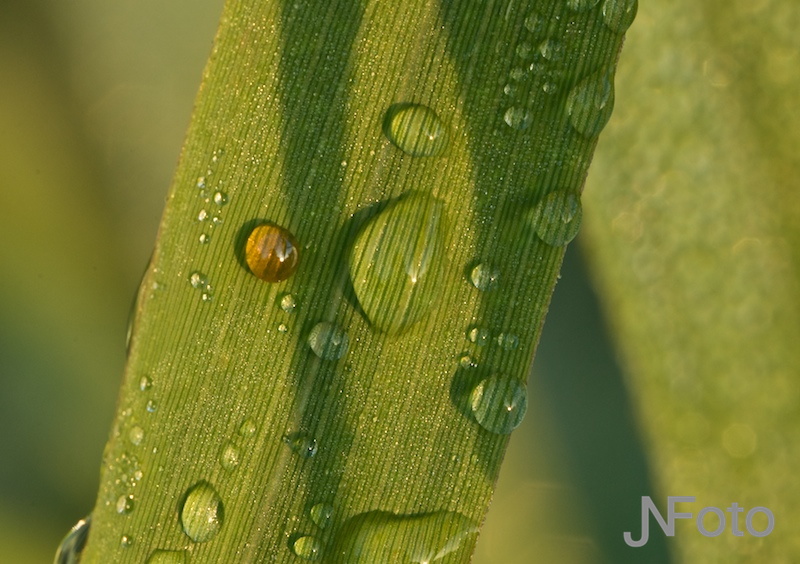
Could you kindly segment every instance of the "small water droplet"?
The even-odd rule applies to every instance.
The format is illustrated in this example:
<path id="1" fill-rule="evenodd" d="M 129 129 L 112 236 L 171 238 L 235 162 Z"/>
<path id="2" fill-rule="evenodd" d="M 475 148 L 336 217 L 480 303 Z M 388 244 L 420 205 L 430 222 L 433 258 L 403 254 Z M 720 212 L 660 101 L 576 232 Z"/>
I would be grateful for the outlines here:
<path id="1" fill-rule="evenodd" d="M 255 227 L 250 234 L 247 241 L 245 251 L 245 258 L 248 266 L 252 273 L 259 278 L 268 282 L 279 282 L 287 279 L 294 274 L 298 266 L 299 258 L 299 245 L 291 232 L 284 228 L 271 223 L 267 223 Z"/>
<path id="2" fill-rule="evenodd" d="M 547 21 L 539 12 L 533 12 L 528 15 L 524 21 L 524 25 L 526 29 L 530 32 L 534 34 L 539 34 L 545 31 Z"/>
<path id="3" fill-rule="evenodd" d="M 202 244 L 206 244 L 210 242 L 210 235 L 204 233 L 199 236 L 198 241 Z"/>
<path id="4" fill-rule="evenodd" d="M 78 564 L 87 541 L 91 523 L 91 515 L 83 519 L 79 520 L 70 530 L 61 542 L 55 556 L 54 564 Z"/>
<path id="5" fill-rule="evenodd" d="M 499 270 L 493 266 L 487 263 L 478 263 L 470 272 L 470 280 L 474 287 L 481 291 L 490 291 L 494 289 L 499 282 L 500 276 Z"/>
<path id="6" fill-rule="evenodd" d="M 541 240 L 552 246 L 563 246 L 570 242 L 578 233 L 582 218 L 582 208 L 580 202 L 580 197 L 577 192 L 566 190 L 557 190 L 548 194 L 533 207 L 526 215 L 527 220 Z"/>
<path id="7" fill-rule="evenodd" d="M 129 535 L 126 534 L 121 537 L 120 542 L 121 547 L 125 548 L 129 548 L 133 543 L 133 537 Z"/>
<path id="8" fill-rule="evenodd" d="M 542 58 L 551 62 L 557 61 L 563 58 L 565 49 L 562 43 L 553 39 L 549 38 L 540 43 L 537 49 Z"/>
<path id="9" fill-rule="evenodd" d="M 207 542 L 216 536 L 224 523 L 224 507 L 220 497 L 212 485 L 205 481 L 200 481 L 191 487 L 187 492 L 180 510 L 180 520 L 184 533 L 195 542 Z"/>
<path id="10" fill-rule="evenodd" d="M 526 70 L 518 67 L 513 69 L 509 73 L 509 77 L 513 80 L 518 82 L 524 80 L 526 76 Z"/>
<path id="11" fill-rule="evenodd" d="M 613 31 L 620 34 L 626 32 L 635 19 L 638 9 L 638 0 L 605 0 L 602 9 L 603 19 L 606 26 Z"/>
<path id="12" fill-rule="evenodd" d="M 146 410 L 150 413 L 154 413 L 157 409 L 157 403 L 153 400 L 149 400 L 146 405 Z"/>
<path id="13" fill-rule="evenodd" d="M 244 437 L 249 437 L 253 436 L 256 432 L 257 428 L 255 422 L 251 419 L 246 419 L 241 423 L 239 430 L 239 434 Z"/>
<path id="14" fill-rule="evenodd" d="M 566 103 L 566 109 L 571 125 L 578 133 L 587 138 L 597 137 L 609 120 L 614 109 L 614 87 L 609 73 L 604 71 L 594 74 L 583 80 L 570 91 Z"/>
<path id="15" fill-rule="evenodd" d="M 544 82 L 542 85 L 542 91 L 547 94 L 553 94 L 557 92 L 558 90 L 558 86 L 556 83 L 552 82 Z"/>
<path id="16" fill-rule="evenodd" d="M 288 332 L 288 327 L 286 324 L 282 323 L 280 324 L 279 324 L 277 329 L 278 329 L 279 332 L 284 333 Z"/>
<path id="17" fill-rule="evenodd" d="M 198 289 L 205 288 L 208 284 L 208 280 L 206 276 L 200 272 L 196 271 L 190 274 L 189 279 L 190 284 L 193 288 Z"/>
<path id="18" fill-rule="evenodd" d="M 566 4 L 569 9 L 575 12 L 584 12 L 590 10 L 599 3 L 599 0 L 566 0 Z"/>
<path id="19" fill-rule="evenodd" d="M 131 443 L 136 446 L 140 445 L 144 438 L 145 434 L 144 430 L 138 426 L 134 426 L 129 430 L 128 438 Z"/>
<path id="20" fill-rule="evenodd" d="M 231 443 L 227 443 L 223 448 L 220 455 L 220 463 L 224 469 L 230 471 L 237 467 L 240 461 L 240 452 L 238 448 Z"/>
<path id="21" fill-rule="evenodd" d="M 529 58 L 531 55 L 533 50 L 532 46 L 528 43 L 523 42 L 518 45 L 516 49 L 516 52 L 518 56 L 524 59 Z"/>
<path id="22" fill-rule="evenodd" d="M 213 202 L 220 207 L 226 205 L 228 202 L 228 197 L 226 193 L 219 191 L 214 193 L 212 198 Z"/>
<path id="23" fill-rule="evenodd" d="M 434 111 L 429 107 L 419 104 L 402 103 L 391 106 L 387 112 L 384 124 L 384 133 L 390 141 L 404 152 L 413 156 L 435 156 L 441 154 L 448 144 L 448 135 L 446 126 Z"/>
<path id="24" fill-rule="evenodd" d="M 128 514 L 132 512 L 134 507 L 134 497 L 131 493 L 127 495 L 123 495 L 118 498 L 115 506 L 117 513 L 122 514 Z"/>
<path id="25" fill-rule="evenodd" d="M 508 351 L 517 349 L 519 345 L 519 339 L 517 335 L 506 333 L 502 333 L 497 336 L 496 341 L 499 346 L 503 349 Z"/>
<path id="26" fill-rule="evenodd" d="M 497 434 L 509 434 L 522 422 L 527 408 L 527 393 L 525 384 L 516 378 L 500 374 L 495 374 L 481 381 L 472 391 L 470 395 L 470 407 L 477 422 L 488 431 Z"/>
<path id="27" fill-rule="evenodd" d="M 197 188 L 203 190 L 201 189 L 205 189 L 206 185 L 206 181 L 205 177 L 202 176 L 197 178 L 196 185 Z"/>
<path id="28" fill-rule="evenodd" d="M 533 116 L 531 112 L 525 108 L 513 106 L 507 109 L 503 116 L 503 119 L 507 125 L 514 129 L 521 130 L 527 129 L 532 124 Z"/>
<path id="29" fill-rule="evenodd" d="M 187 564 L 188 560 L 187 553 L 182 550 L 167 550 L 159 549 L 152 552 L 145 564 Z"/>
<path id="30" fill-rule="evenodd" d="M 462 368 L 466 369 L 470 369 L 477 368 L 478 364 L 470 355 L 466 354 L 461 356 L 459 360 L 459 364 Z"/>
<path id="31" fill-rule="evenodd" d="M 505 95 L 512 96 L 515 94 L 517 89 L 515 85 L 514 85 L 510 83 L 504 86 L 503 91 Z"/>
<path id="32" fill-rule="evenodd" d="M 309 334 L 307 342 L 312 351 L 320 358 L 326 360 L 337 360 L 343 357 L 347 353 L 349 346 L 349 338 L 343 329 L 333 323 L 327 322 L 320 322 L 315 325 Z"/>
<path id="33" fill-rule="evenodd" d="M 278 305 L 284 312 L 289 313 L 294 313 L 296 309 L 297 305 L 296 298 L 290 293 L 286 293 L 279 296 Z"/>
<path id="34" fill-rule="evenodd" d="M 315 560 L 319 559 L 322 553 L 322 545 L 315 537 L 309 536 L 301 536 L 292 542 L 291 548 L 295 555 L 307 560 Z"/>
<path id="35" fill-rule="evenodd" d="M 152 386 L 152 380 L 147 376 L 142 376 L 139 381 L 139 387 L 140 391 L 145 391 L 149 390 Z"/>
<path id="36" fill-rule="evenodd" d="M 316 455 L 318 449 L 317 440 L 306 433 L 302 432 L 294 432 L 283 437 L 284 443 L 295 453 L 304 458 L 311 458 Z"/>
<path id="37" fill-rule="evenodd" d="M 198 213 L 197 219 L 201 222 L 206 221 L 208 218 L 208 212 L 204 209 L 203 209 Z"/>
<path id="38" fill-rule="evenodd" d="M 475 326 L 467 330 L 467 337 L 469 341 L 479 346 L 484 346 L 489 343 L 490 337 L 490 333 L 487 329 Z"/>
<path id="39" fill-rule="evenodd" d="M 316 525 L 322 529 L 328 528 L 334 512 L 334 508 L 331 504 L 325 503 L 318 503 L 311 507 L 309 512 L 312 520 Z"/>

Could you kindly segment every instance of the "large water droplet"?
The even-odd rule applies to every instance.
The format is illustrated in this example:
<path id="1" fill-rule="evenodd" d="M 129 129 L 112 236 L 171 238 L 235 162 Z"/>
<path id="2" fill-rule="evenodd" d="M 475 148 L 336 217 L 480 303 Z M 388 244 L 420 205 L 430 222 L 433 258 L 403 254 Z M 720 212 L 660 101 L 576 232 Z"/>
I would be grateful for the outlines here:
<path id="1" fill-rule="evenodd" d="M 495 288 L 499 282 L 500 276 L 500 271 L 490 264 L 482 262 L 476 265 L 470 272 L 470 280 L 474 287 L 481 291 L 489 291 Z"/>
<path id="2" fill-rule="evenodd" d="M 548 194 L 533 207 L 526 215 L 526 219 L 541 240 L 552 246 L 563 246 L 570 242 L 578 233 L 582 218 L 582 208 L 580 202 L 580 196 L 577 192 L 566 190 L 557 190 Z"/>
<path id="3" fill-rule="evenodd" d="M 347 353 L 349 346 L 349 338 L 344 330 L 334 323 L 328 322 L 320 322 L 313 327 L 308 337 L 308 343 L 313 352 L 320 358 L 326 360 L 337 360 L 343 357 Z"/>
<path id="4" fill-rule="evenodd" d="M 205 481 L 200 481 L 190 488 L 185 496 L 180 512 L 180 520 L 184 533 L 196 542 L 206 542 L 215 537 L 223 525 L 224 517 L 224 510 L 222 500 L 212 485 Z"/>
<path id="5" fill-rule="evenodd" d="M 291 545 L 292 550 L 297 556 L 307 560 L 316 560 L 320 558 L 322 554 L 322 545 L 314 536 L 301 536 L 293 541 Z"/>
<path id="6" fill-rule="evenodd" d="M 445 260 L 446 230 L 445 204 L 442 200 L 417 192 L 411 192 L 394 202 L 366 225 L 357 238 L 350 253 L 350 275 L 355 293 L 364 312 L 374 327 L 389 334 L 399 334 L 423 318 L 429 311 L 440 291 L 440 281 Z"/>
<path id="7" fill-rule="evenodd" d="M 164 550 L 160 549 L 154 551 L 149 557 L 146 562 L 146 564 L 185 564 L 189 561 L 186 551 L 180 550 Z"/>
<path id="8" fill-rule="evenodd" d="M 609 72 L 603 71 L 591 75 L 582 81 L 571 90 L 566 101 L 566 109 L 572 127 L 579 133 L 587 138 L 597 137 L 609 120 L 614 109 L 614 89 Z"/>
<path id="9" fill-rule="evenodd" d="M 384 132 L 391 142 L 406 153 L 415 156 L 434 156 L 440 154 L 446 147 L 448 143 L 447 128 L 435 112 L 427 106 L 416 104 L 394 104 L 388 109 L 384 125 Z"/>
<path id="10" fill-rule="evenodd" d="M 628 29 L 635 19 L 638 9 L 638 0 L 605 0 L 602 8 L 602 12 L 605 25 L 614 32 L 619 33 L 624 33 Z"/>
<path id="11" fill-rule="evenodd" d="M 569 9 L 576 12 L 583 12 L 587 11 L 591 9 L 599 3 L 599 0 L 566 0 L 566 4 Z"/>
<path id="12" fill-rule="evenodd" d="M 78 564 L 87 541 L 91 523 L 91 515 L 83 519 L 79 520 L 66 535 L 59 546 L 54 559 L 54 564 Z"/>
<path id="13" fill-rule="evenodd" d="M 323 529 L 329 526 L 335 508 L 331 504 L 325 503 L 318 503 L 311 507 L 309 512 L 312 520 L 317 526 Z"/>
<path id="14" fill-rule="evenodd" d="M 271 223 L 267 223 L 255 227 L 251 232 L 246 243 L 245 252 L 245 260 L 252 273 L 263 280 L 270 282 L 279 282 L 287 279 L 296 271 L 299 260 L 299 246 L 294 236 L 286 229 Z"/>
<path id="15" fill-rule="evenodd" d="M 527 393 L 525 384 L 516 378 L 500 374 L 495 374 L 481 381 L 472 391 L 470 395 L 470 406 L 473 414 L 478 423 L 488 431 L 498 434 L 509 434 L 522 422 L 527 408 Z"/>
<path id="16" fill-rule="evenodd" d="M 514 106 L 507 109 L 503 116 L 503 119 L 507 125 L 514 129 L 521 130 L 527 129 L 532 124 L 533 116 L 529 109 Z"/>
<path id="17" fill-rule="evenodd" d="M 311 458 L 316 455 L 318 449 L 317 440 L 306 433 L 302 432 L 294 432 L 283 437 L 284 443 L 295 453 L 304 458 Z"/>
<path id="18" fill-rule="evenodd" d="M 439 559 L 456 550 L 466 537 L 479 531 L 476 522 L 459 513 L 446 511 L 411 515 L 399 515 L 382 511 L 372 511 L 355 516 L 348 520 L 338 532 L 332 553 L 332 557 L 337 564 L 412 563 L 428 563 Z"/>

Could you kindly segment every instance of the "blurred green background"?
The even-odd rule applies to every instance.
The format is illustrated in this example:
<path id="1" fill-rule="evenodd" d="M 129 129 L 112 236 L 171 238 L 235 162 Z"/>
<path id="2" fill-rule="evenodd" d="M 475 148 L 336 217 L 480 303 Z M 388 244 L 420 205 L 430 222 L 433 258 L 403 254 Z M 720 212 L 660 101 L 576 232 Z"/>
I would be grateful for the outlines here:
<path id="1" fill-rule="evenodd" d="M 0 235 L 0 373 L 0 561 L 18 563 L 50 562 L 61 538 L 93 505 L 103 447 L 111 422 L 124 363 L 126 321 L 133 296 L 155 240 L 160 216 L 223 0 L 121 1 L 4 0 L 0 5 L 0 182 L 2 193 Z M 634 552 L 622 543 L 622 531 L 638 528 L 640 495 L 698 495 L 698 491 L 661 491 L 637 407 L 614 353 L 586 264 L 603 262 L 585 254 L 597 247 L 580 240 L 568 252 L 529 384 L 532 399 L 526 421 L 514 435 L 474 562 L 507 564 L 677 561 L 676 549 L 655 533 L 647 547 Z M 615 162 L 625 158 L 626 147 L 613 146 L 603 155 L 604 144 L 618 143 L 626 127 L 636 127 L 625 107 L 636 102 L 623 83 L 626 60 L 649 48 L 644 39 L 659 19 L 643 5 L 622 55 L 615 115 L 600 142 L 598 164 L 590 175 L 587 194 L 610 177 Z M 683 90 L 709 83 L 718 90 L 737 73 L 731 53 L 704 66 L 701 74 L 681 76 Z M 686 136 L 690 153 L 707 158 L 698 148 L 711 143 L 700 129 Z M 675 148 L 652 143 L 653 160 Z M 613 228 L 632 229 L 629 217 L 619 215 Z M 782 53 L 775 64 L 796 61 L 796 53 Z M 684 14 L 691 22 L 701 14 Z M 626 184 L 614 188 L 625 195 Z"/>

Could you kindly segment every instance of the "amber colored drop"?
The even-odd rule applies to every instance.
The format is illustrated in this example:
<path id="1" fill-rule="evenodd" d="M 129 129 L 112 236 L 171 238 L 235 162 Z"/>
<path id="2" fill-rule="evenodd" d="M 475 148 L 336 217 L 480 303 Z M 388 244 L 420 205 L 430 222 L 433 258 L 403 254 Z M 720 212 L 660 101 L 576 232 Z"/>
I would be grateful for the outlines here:
<path id="1" fill-rule="evenodd" d="M 268 223 L 255 227 L 248 238 L 245 250 L 245 259 L 252 273 L 258 277 L 268 282 L 279 282 L 287 279 L 296 271 L 299 261 L 299 253 L 297 241 L 289 231 L 277 225 Z"/>

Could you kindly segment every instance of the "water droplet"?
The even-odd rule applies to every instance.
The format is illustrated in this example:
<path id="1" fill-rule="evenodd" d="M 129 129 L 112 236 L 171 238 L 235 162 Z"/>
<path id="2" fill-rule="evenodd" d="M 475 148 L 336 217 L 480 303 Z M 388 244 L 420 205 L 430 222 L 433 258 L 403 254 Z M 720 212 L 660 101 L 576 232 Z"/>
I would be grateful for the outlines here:
<path id="1" fill-rule="evenodd" d="M 519 339 L 517 335 L 506 333 L 502 333 L 495 338 L 497 343 L 503 350 L 514 350 L 518 348 L 519 344 Z"/>
<path id="2" fill-rule="evenodd" d="M 530 57 L 533 50 L 531 45 L 523 42 L 516 47 L 516 52 L 518 56 L 524 59 Z"/>
<path id="3" fill-rule="evenodd" d="M 224 508 L 220 497 L 212 485 L 205 481 L 200 481 L 189 489 L 183 502 L 180 512 L 180 519 L 183 530 L 194 542 L 206 542 L 215 537 L 223 525 L 224 517 Z"/>
<path id="4" fill-rule="evenodd" d="M 197 178 L 196 185 L 197 188 L 203 190 L 201 189 L 205 189 L 206 185 L 206 181 L 205 177 L 202 176 Z"/>
<path id="5" fill-rule="evenodd" d="M 558 90 L 558 86 L 556 83 L 552 82 L 544 82 L 542 85 L 542 91 L 547 94 L 553 94 L 557 92 Z"/>
<path id="6" fill-rule="evenodd" d="M 327 322 L 320 322 L 313 327 L 308 337 L 307 341 L 309 346 L 318 357 L 325 360 L 337 360 L 343 357 L 347 353 L 349 346 L 349 338 L 343 329 L 333 323 Z"/>
<path id="7" fill-rule="evenodd" d="M 135 426 L 130 429 L 128 436 L 129 440 L 132 444 L 136 446 L 140 445 L 144 438 L 145 434 L 144 430 L 140 426 Z"/>
<path id="8" fill-rule="evenodd" d="M 282 323 L 280 324 L 279 324 L 277 329 L 278 329 L 279 332 L 284 333 L 288 332 L 288 327 L 286 324 Z"/>
<path id="9" fill-rule="evenodd" d="M 614 105 L 614 88 L 608 72 L 598 72 L 586 78 L 571 90 L 566 101 L 566 109 L 572 127 L 580 134 L 587 138 L 597 137 L 610 119 Z"/>
<path id="10" fill-rule="evenodd" d="M 507 109 L 503 117 L 506 124 L 514 129 L 521 130 L 527 129 L 531 124 L 533 120 L 533 116 L 531 112 L 525 108 L 513 106 Z"/>
<path id="11" fill-rule="evenodd" d="M 283 437 L 284 443 L 294 452 L 304 458 L 311 458 L 316 455 L 318 449 L 317 440 L 306 433 L 302 432 L 294 432 Z"/>
<path id="12" fill-rule="evenodd" d="M 614 32 L 619 33 L 624 33 L 628 29 L 635 19 L 638 9 L 638 0 L 605 0 L 602 8 L 602 12 L 605 25 Z"/>
<path id="13" fill-rule="evenodd" d="M 123 548 L 127 548 L 131 546 L 133 543 L 133 537 L 129 535 L 123 535 L 120 540 L 120 544 Z"/>
<path id="14" fill-rule="evenodd" d="M 526 73 L 525 69 L 521 68 L 514 68 L 509 72 L 509 76 L 512 80 L 517 81 L 521 81 L 525 79 Z"/>
<path id="15" fill-rule="evenodd" d="M 537 49 L 542 58 L 551 62 L 560 60 L 564 55 L 564 45 L 558 41 L 551 39 L 547 39 L 540 43 Z"/>
<path id="16" fill-rule="evenodd" d="M 202 289 L 208 286 L 208 280 L 206 276 L 202 273 L 198 271 L 193 271 L 189 276 L 189 281 L 191 286 L 196 289 Z"/>
<path id="17" fill-rule="evenodd" d="M 220 455 L 220 462 L 224 469 L 230 471 L 237 467 L 240 462 L 240 453 L 238 448 L 234 445 L 228 442 L 223 448 Z"/>
<path id="18" fill-rule="evenodd" d="M 205 244 L 209 243 L 211 238 L 208 234 L 203 233 L 199 236 L 198 240 L 201 244 Z"/>
<path id="19" fill-rule="evenodd" d="M 461 356 L 459 360 L 459 364 L 462 368 L 467 369 L 472 369 L 478 366 L 476 362 L 470 355 L 466 354 Z"/>
<path id="20" fill-rule="evenodd" d="M 315 560 L 319 559 L 322 553 L 322 545 L 314 536 L 301 536 L 292 542 L 291 548 L 295 555 L 307 560 Z"/>
<path id="21" fill-rule="evenodd" d="M 512 96 L 515 94 L 517 89 L 515 85 L 509 83 L 505 85 L 503 91 L 505 95 Z"/>
<path id="22" fill-rule="evenodd" d="M 91 515 L 79 521 L 74 525 L 61 542 L 55 556 L 54 564 L 78 564 L 87 541 L 91 523 Z"/>
<path id="23" fill-rule="evenodd" d="M 329 525 L 335 508 L 331 505 L 326 503 L 318 503 L 311 507 L 309 512 L 312 520 L 316 525 L 322 529 L 327 528 Z"/>
<path id="24" fill-rule="evenodd" d="M 208 218 L 208 212 L 204 209 L 203 209 L 198 213 L 197 219 L 201 222 L 206 221 Z"/>
<path id="25" fill-rule="evenodd" d="M 157 403 L 153 400 L 149 400 L 146 405 L 146 410 L 150 413 L 154 413 L 157 409 Z"/>
<path id="26" fill-rule="evenodd" d="M 152 380 L 147 376 L 142 376 L 140 379 L 139 383 L 139 387 L 140 391 L 145 391 L 149 390 L 152 386 Z"/>
<path id="27" fill-rule="evenodd" d="M 367 318 L 376 329 L 389 334 L 399 334 L 422 319 L 431 308 L 441 288 L 440 280 L 446 259 L 445 249 L 447 234 L 445 205 L 442 200 L 417 192 L 411 192 L 388 206 L 365 226 L 358 236 L 351 250 L 349 265 L 352 284 L 359 302 Z"/>
<path id="28" fill-rule="evenodd" d="M 446 511 L 409 515 L 399 515 L 382 511 L 372 511 L 355 516 L 347 521 L 337 534 L 332 552 L 332 561 L 342 564 L 370 564 L 378 562 L 399 562 L 426 563 L 437 560 L 458 549 L 463 540 L 478 531 L 477 523 L 459 513 Z"/>
<path id="29" fill-rule="evenodd" d="M 165 550 L 159 549 L 152 552 L 145 564 L 187 564 L 188 560 L 187 553 L 182 550 Z"/>
<path id="30" fill-rule="evenodd" d="M 546 27 L 547 21 L 542 15 L 537 12 L 533 12 L 528 15 L 524 21 L 524 25 L 526 29 L 530 32 L 534 34 L 539 34 L 543 32 Z"/>
<path id="31" fill-rule="evenodd" d="M 404 103 L 391 106 L 387 112 L 384 124 L 384 132 L 391 142 L 406 153 L 415 156 L 434 156 L 440 154 L 446 147 L 448 143 L 447 127 L 433 110 L 424 105 Z"/>
<path id="32" fill-rule="evenodd" d="M 293 313 L 297 307 L 297 303 L 295 298 L 290 292 L 279 297 L 279 306 L 284 312 L 289 313 Z"/>
<path id="33" fill-rule="evenodd" d="M 245 252 L 245 259 L 252 273 L 259 278 L 268 282 L 279 282 L 287 279 L 296 271 L 299 260 L 299 246 L 294 236 L 286 229 L 271 223 L 256 226 L 248 237 Z"/>
<path id="34" fill-rule="evenodd" d="M 470 280 L 475 288 L 481 291 L 489 291 L 495 288 L 499 282 L 500 274 L 498 269 L 487 263 L 478 263 L 470 272 Z"/>
<path id="35" fill-rule="evenodd" d="M 467 337 L 469 341 L 479 346 L 485 346 L 489 342 L 490 336 L 490 332 L 486 329 L 476 326 L 475 326 L 467 330 Z"/>
<path id="36" fill-rule="evenodd" d="M 582 208 L 580 202 L 580 197 L 577 192 L 565 190 L 557 190 L 548 194 L 533 207 L 526 215 L 527 220 L 541 240 L 552 246 L 563 246 L 570 242 L 578 233 L 582 218 Z"/>
<path id="37" fill-rule="evenodd" d="M 239 434 L 244 437 L 249 437 L 253 436 L 256 432 L 257 428 L 255 422 L 251 419 L 246 419 L 241 423 L 239 430 Z"/>
<path id="38" fill-rule="evenodd" d="M 225 206 L 228 202 L 228 196 L 224 192 L 218 191 L 213 194 L 212 200 L 215 204 L 219 206 Z"/>
<path id="39" fill-rule="evenodd" d="M 472 391 L 470 395 L 470 406 L 473 414 L 478 423 L 488 431 L 498 434 L 509 434 L 522 422 L 527 408 L 527 393 L 525 384 L 518 379 L 506 375 L 496 374 L 481 381 Z"/>
<path id="40" fill-rule="evenodd" d="M 599 3 L 599 0 L 566 0 L 566 4 L 569 9 L 576 12 L 583 12 L 587 11 L 591 9 Z"/>
<path id="41" fill-rule="evenodd" d="M 134 507 L 134 496 L 131 494 L 127 495 L 123 495 L 118 498 L 115 506 L 117 513 L 122 514 L 128 514 L 132 512 Z"/>

